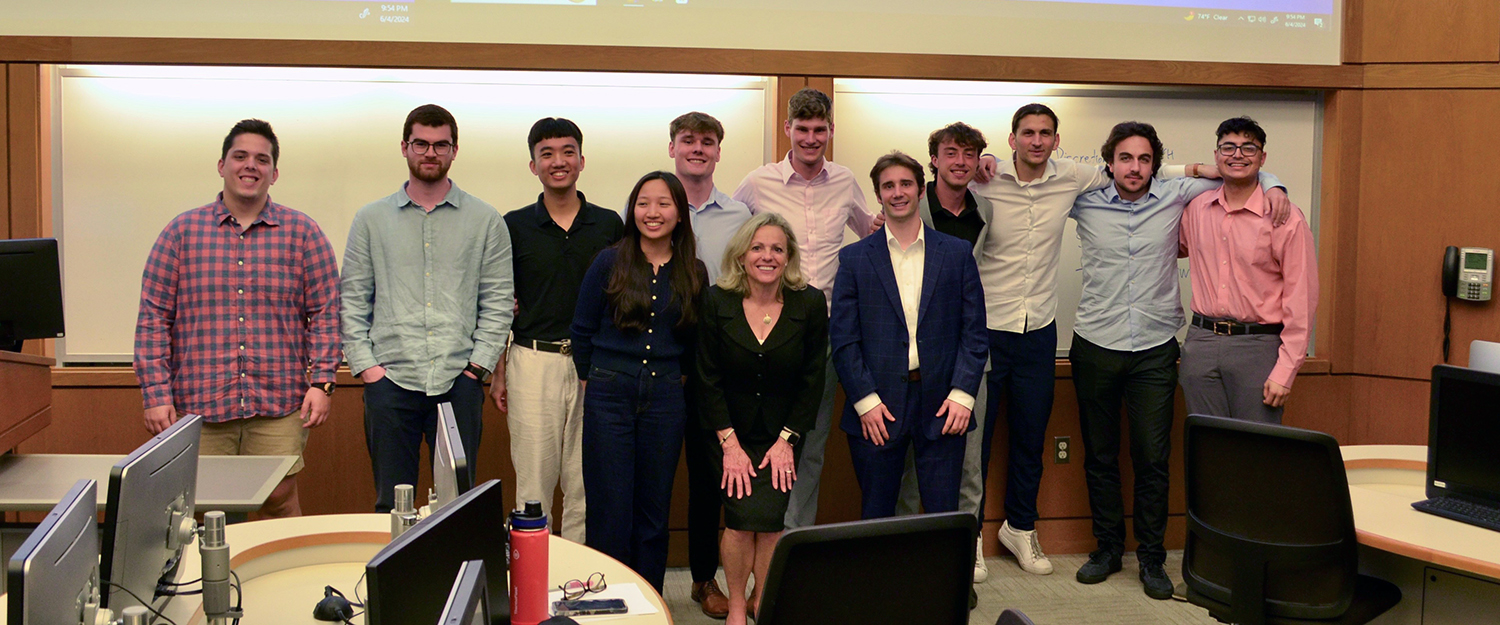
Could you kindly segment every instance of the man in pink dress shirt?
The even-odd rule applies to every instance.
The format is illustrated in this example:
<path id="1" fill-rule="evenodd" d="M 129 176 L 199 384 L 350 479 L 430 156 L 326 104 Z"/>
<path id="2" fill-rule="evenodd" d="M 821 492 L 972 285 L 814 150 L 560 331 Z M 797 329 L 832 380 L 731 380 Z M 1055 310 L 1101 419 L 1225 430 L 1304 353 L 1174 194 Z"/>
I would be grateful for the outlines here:
<path id="1" fill-rule="evenodd" d="M 1216 163 L 1225 183 L 1220 189 L 1201 194 L 1188 205 L 1180 227 L 1181 253 L 1189 257 L 1193 316 L 1181 356 L 1179 377 L 1185 393 L 1188 412 L 1279 424 L 1298 369 L 1305 360 L 1318 297 L 1316 244 L 1304 215 L 1295 206 L 1284 226 L 1275 227 L 1257 176 L 1266 159 L 1266 133 L 1252 118 L 1240 117 L 1224 121 L 1217 129 Z"/>
<path id="2" fill-rule="evenodd" d="M 788 219 L 803 255 L 802 268 L 810 285 L 823 291 L 828 301 L 832 302 L 832 287 L 839 263 L 838 251 L 843 247 L 846 227 L 862 238 L 873 230 L 874 217 L 867 211 L 865 197 L 852 170 L 825 159 L 833 135 L 832 104 L 828 94 L 806 87 L 790 97 L 784 131 L 793 145 L 784 160 L 767 164 L 750 172 L 735 191 L 732 198 L 747 205 L 753 214 L 770 211 Z M 803 447 L 785 520 L 788 529 L 815 524 L 824 446 L 829 432 L 834 405 L 836 375 L 830 358 L 826 372 L 827 381 L 813 430 L 802 433 Z"/>

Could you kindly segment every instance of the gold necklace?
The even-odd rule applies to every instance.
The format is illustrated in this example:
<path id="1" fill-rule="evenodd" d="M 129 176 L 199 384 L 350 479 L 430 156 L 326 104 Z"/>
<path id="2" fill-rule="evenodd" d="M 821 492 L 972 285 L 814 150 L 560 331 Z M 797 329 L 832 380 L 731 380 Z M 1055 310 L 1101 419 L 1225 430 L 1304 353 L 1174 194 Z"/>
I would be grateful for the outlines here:
<path id="1" fill-rule="evenodd" d="M 773 321 L 772 317 L 767 313 L 763 318 L 763 324 L 770 325 Z"/>

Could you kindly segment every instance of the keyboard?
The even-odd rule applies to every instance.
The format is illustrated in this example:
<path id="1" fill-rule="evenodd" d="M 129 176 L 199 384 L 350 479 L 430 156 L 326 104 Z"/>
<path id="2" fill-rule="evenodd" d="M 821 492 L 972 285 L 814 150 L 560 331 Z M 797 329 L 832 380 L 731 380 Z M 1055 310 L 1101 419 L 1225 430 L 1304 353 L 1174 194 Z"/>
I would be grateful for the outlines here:
<path id="1" fill-rule="evenodd" d="M 1452 496 L 1440 496 L 1411 504 L 1416 510 L 1451 519 L 1500 532 L 1500 508 Z"/>

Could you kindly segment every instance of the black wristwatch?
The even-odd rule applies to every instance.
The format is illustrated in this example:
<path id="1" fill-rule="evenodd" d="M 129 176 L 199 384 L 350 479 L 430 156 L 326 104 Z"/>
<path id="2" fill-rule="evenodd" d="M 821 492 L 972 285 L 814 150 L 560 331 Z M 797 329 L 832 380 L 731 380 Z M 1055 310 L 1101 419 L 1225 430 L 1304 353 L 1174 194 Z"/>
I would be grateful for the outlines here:
<path id="1" fill-rule="evenodd" d="M 789 445 L 794 446 L 800 441 L 801 435 L 787 428 L 783 428 L 779 435 L 782 440 L 786 441 Z"/>
<path id="2" fill-rule="evenodd" d="M 471 362 L 466 365 L 464 370 L 474 375 L 479 381 L 483 382 L 490 373 L 487 369 L 486 369 Z"/>
<path id="3" fill-rule="evenodd" d="M 320 390 L 330 397 L 334 394 L 336 387 L 335 382 L 325 382 L 323 383 L 315 383 L 310 385 L 310 388 Z"/>

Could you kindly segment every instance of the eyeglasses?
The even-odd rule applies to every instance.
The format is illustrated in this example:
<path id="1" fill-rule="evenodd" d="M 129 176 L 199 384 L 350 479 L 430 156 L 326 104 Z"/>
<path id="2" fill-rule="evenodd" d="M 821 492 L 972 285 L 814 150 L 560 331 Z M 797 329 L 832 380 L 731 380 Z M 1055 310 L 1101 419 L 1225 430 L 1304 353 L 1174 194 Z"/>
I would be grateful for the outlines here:
<path id="1" fill-rule="evenodd" d="M 1254 157 L 1260 152 L 1261 147 L 1253 143 L 1247 143 L 1239 145 L 1228 143 L 1217 145 L 1217 154 L 1227 157 L 1235 156 L 1236 150 L 1246 157 Z"/>
<path id="2" fill-rule="evenodd" d="M 599 593 L 607 588 L 603 572 L 595 572 L 585 580 L 571 580 L 559 586 L 565 600 L 577 600 L 591 593 Z"/>
<path id="3" fill-rule="evenodd" d="M 436 155 L 448 155 L 454 148 L 456 144 L 446 141 L 442 141 L 435 143 L 431 143 L 421 140 L 406 141 L 406 145 L 415 152 L 419 154 L 426 154 L 430 147 Z"/>

